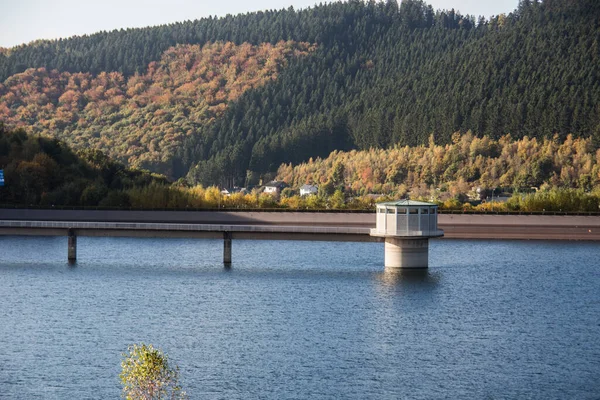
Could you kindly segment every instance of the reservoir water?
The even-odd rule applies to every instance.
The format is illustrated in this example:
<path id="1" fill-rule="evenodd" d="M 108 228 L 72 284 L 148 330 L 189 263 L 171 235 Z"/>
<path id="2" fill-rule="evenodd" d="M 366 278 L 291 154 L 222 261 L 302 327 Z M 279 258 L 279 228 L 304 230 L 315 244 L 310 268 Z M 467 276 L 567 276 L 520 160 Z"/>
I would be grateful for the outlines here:
<path id="1" fill-rule="evenodd" d="M 600 399 L 600 245 L 593 243 L 525 241 L 478 241 L 434 240 L 430 246 L 430 269 L 422 273 L 392 273 L 383 271 L 383 245 L 370 243 L 262 242 L 233 240 L 233 268 L 222 268 L 222 241 L 165 239 L 79 238 L 77 265 L 66 264 L 66 238 L 34 238 L 0 237 L 0 399 L 118 399 L 122 390 L 118 379 L 121 356 L 129 344 L 144 342 L 162 348 L 179 367 L 182 384 L 191 399 L 468 399 Z"/>

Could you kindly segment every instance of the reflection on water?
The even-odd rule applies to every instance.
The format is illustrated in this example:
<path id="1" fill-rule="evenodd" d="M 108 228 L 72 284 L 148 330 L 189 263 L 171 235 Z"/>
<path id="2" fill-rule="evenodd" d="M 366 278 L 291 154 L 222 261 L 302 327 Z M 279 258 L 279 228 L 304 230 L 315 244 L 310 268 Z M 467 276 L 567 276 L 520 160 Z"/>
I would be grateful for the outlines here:
<path id="1" fill-rule="evenodd" d="M 383 285 L 392 287 L 395 286 L 414 286 L 416 285 L 421 287 L 433 289 L 438 284 L 440 277 L 439 272 L 431 269 L 410 269 L 386 268 L 375 276 Z"/>

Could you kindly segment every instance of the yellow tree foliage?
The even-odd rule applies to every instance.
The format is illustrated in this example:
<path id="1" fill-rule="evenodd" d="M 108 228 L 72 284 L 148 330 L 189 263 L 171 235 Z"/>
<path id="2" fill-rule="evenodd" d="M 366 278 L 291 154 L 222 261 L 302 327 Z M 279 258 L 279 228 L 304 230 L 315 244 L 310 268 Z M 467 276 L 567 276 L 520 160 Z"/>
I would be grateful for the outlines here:
<path id="1" fill-rule="evenodd" d="M 488 189 L 503 187 L 518 191 L 529 191 L 547 188 L 579 189 L 588 192 L 596 188 L 600 191 L 600 150 L 595 149 L 590 138 L 575 138 L 570 135 L 561 143 L 556 137 L 538 140 L 526 137 L 515 141 L 508 135 L 496 140 L 486 136 L 478 137 L 469 132 L 463 135 L 455 133 L 451 144 L 439 145 L 430 140 L 428 146 L 404 147 L 343 152 L 334 151 L 326 158 L 313 160 L 294 166 L 290 164 L 280 165 L 276 179 L 287 181 L 292 187 L 298 187 L 306 183 L 323 184 L 339 170 L 343 170 L 343 187 L 346 193 L 355 196 L 373 193 L 389 195 L 393 197 L 411 196 L 437 200 L 442 202 L 473 191 L 477 188 Z M 447 203 L 449 208 L 455 208 L 456 204 Z"/>
<path id="2" fill-rule="evenodd" d="M 138 345 L 136 344 L 129 347 L 128 353 L 123 354 L 122 367 L 122 371 L 119 376 L 123 387 L 123 397 L 128 400 L 186 399 L 187 397 L 179 385 L 178 381 L 179 377 L 178 368 L 171 366 L 167 355 L 160 350 L 155 348 L 151 345 L 142 344 Z"/>

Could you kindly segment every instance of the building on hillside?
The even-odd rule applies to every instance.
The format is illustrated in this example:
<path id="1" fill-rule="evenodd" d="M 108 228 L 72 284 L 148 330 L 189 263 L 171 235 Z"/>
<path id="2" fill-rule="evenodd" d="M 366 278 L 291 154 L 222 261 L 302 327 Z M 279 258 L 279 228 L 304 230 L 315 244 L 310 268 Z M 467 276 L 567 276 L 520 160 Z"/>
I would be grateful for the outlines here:
<path id="1" fill-rule="evenodd" d="M 270 194 L 280 194 L 281 192 L 287 185 L 285 182 L 281 181 L 272 181 L 268 183 L 267 183 L 264 188 L 264 192 Z"/>
<path id="2" fill-rule="evenodd" d="M 365 197 L 373 201 L 376 201 L 381 198 L 385 196 L 381 194 L 379 194 L 369 193 L 365 195 Z"/>
<path id="3" fill-rule="evenodd" d="M 317 186 L 305 184 L 300 189 L 300 196 L 315 195 L 318 193 L 318 188 Z"/>
<path id="4" fill-rule="evenodd" d="M 230 196 L 235 193 L 240 193 L 244 195 L 250 192 L 245 188 L 235 187 L 231 188 L 225 188 L 221 190 L 221 194 L 225 196 Z"/>

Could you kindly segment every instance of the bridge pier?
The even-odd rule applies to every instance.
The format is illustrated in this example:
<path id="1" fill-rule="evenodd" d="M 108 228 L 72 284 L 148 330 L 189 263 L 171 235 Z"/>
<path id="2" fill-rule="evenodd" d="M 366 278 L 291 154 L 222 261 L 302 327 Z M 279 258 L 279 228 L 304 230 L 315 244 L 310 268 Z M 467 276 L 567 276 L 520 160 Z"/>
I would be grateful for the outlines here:
<path id="1" fill-rule="evenodd" d="M 68 229 L 68 262 L 73 264 L 76 260 L 77 246 L 77 236 L 75 235 L 75 231 L 72 229 Z"/>
<path id="2" fill-rule="evenodd" d="M 231 232 L 225 232 L 223 233 L 224 239 L 224 245 L 223 262 L 225 266 L 230 266 L 232 261 L 232 236 Z"/>

